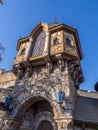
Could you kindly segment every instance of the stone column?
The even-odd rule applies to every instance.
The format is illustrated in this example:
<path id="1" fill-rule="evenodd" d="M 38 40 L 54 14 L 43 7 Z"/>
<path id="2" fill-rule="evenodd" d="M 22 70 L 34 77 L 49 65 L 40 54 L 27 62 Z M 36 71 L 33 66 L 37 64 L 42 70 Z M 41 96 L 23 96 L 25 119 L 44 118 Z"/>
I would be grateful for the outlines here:
<path id="1" fill-rule="evenodd" d="M 50 36 L 50 32 L 47 32 L 46 35 L 46 37 L 44 49 L 43 53 L 44 59 L 46 62 L 51 62 L 49 55 L 49 48 Z"/>
<path id="2" fill-rule="evenodd" d="M 44 52 L 42 53 L 47 54 L 49 50 L 49 45 L 50 33 L 48 31 L 46 34 L 46 38 L 45 43 Z"/>

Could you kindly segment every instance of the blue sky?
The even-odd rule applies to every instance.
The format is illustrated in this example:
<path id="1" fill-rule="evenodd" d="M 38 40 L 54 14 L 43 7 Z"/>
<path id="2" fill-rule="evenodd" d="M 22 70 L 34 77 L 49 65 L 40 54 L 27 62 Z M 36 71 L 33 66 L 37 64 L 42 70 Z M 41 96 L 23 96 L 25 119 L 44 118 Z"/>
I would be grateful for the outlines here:
<path id="1" fill-rule="evenodd" d="M 98 42 L 97 44 L 98 38 L 98 0 L 5 0 L 3 5 L 0 5 L 0 41 L 5 48 L 5 52 L 3 55 L 3 60 L 1 64 L 0 63 L 0 68 L 11 69 L 14 61 L 14 57 L 15 57 L 17 53 L 16 48 L 17 42 L 20 37 L 28 36 L 34 27 L 42 21 L 47 23 L 54 22 L 55 17 L 56 18 L 58 19 L 58 23 L 64 23 L 76 28 L 78 30 L 82 48 L 83 52 L 84 58 L 81 63 L 82 64 L 83 72 L 85 80 L 84 83 L 81 84 L 80 88 L 82 89 L 93 90 L 94 86 L 94 85 L 98 79 Z"/>

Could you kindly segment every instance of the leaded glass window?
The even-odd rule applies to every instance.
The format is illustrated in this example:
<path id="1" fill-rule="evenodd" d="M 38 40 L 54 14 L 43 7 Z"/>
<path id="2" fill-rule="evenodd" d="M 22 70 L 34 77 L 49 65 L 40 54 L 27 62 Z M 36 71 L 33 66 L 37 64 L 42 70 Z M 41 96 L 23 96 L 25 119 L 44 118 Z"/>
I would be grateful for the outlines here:
<path id="1" fill-rule="evenodd" d="M 32 55 L 33 56 L 41 55 L 43 53 L 45 44 L 46 34 L 43 30 L 42 32 L 40 32 L 35 41 L 34 46 L 33 52 Z"/>

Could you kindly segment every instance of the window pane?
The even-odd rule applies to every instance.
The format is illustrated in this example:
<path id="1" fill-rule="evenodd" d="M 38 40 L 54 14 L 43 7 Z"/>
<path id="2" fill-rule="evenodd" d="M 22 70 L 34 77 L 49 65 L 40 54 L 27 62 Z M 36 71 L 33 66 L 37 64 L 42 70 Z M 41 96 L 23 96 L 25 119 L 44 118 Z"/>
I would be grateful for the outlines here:
<path id="1" fill-rule="evenodd" d="M 55 45 L 59 43 L 59 38 L 56 37 L 53 41 L 53 45 Z"/>
<path id="2" fill-rule="evenodd" d="M 45 44 L 46 34 L 43 30 L 37 37 L 35 41 L 35 43 L 33 51 L 32 56 L 36 56 L 42 54 L 43 53 Z"/>

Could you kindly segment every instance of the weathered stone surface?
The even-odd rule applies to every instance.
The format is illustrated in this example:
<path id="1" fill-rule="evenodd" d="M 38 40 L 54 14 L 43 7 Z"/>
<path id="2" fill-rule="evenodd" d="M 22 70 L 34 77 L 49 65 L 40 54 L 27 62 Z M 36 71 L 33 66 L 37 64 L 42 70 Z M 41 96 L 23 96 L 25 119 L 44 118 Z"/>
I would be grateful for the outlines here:
<path id="1" fill-rule="evenodd" d="M 28 77 L 19 81 L 14 88 L 11 95 L 13 98 L 13 103 L 11 105 L 13 109 L 12 115 L 13 114 L 15 116 L 19 110 L 22 105 L 24 105 L 24 103 L 32 97 L 42 97 L 48 101 L 52 106 L 54 111 L 53 111 L 55 116 L 60 116 L 60 113 L 63 114 L 72 116 L 73 107 L 73 97 L 70 93 L 70 91 L 73 91 L 74 93 L 74 88 L 71 89 L 71 84 L 69 83 L 69 79 L 70 75 L 68 75 L 68 70 L 66 67 L 65 70 L 62 74 L 62 71 L 60 69 L 53 67 L 56 69 L 52 71 L 54 72 L 48 74 L 46 68 L 41 69 L 38 67 L 36 67 L 34 72 L 32 76 L 28 78 Z M 55 94 L 59 91 L 64 91 L 65 93 L 65 99 L 62 105 L 60 107 L 59 105 L 56 100 L 56 98 Z M 24 109 L 24 113 L 27 108 L 23 108 Z M 73 87 L 73 83 L 72 81 L 72 85 Z M 60 108 L 61 107 L 63 108 Z M 66 121 L 66 118 L 65 119 Z"/>

